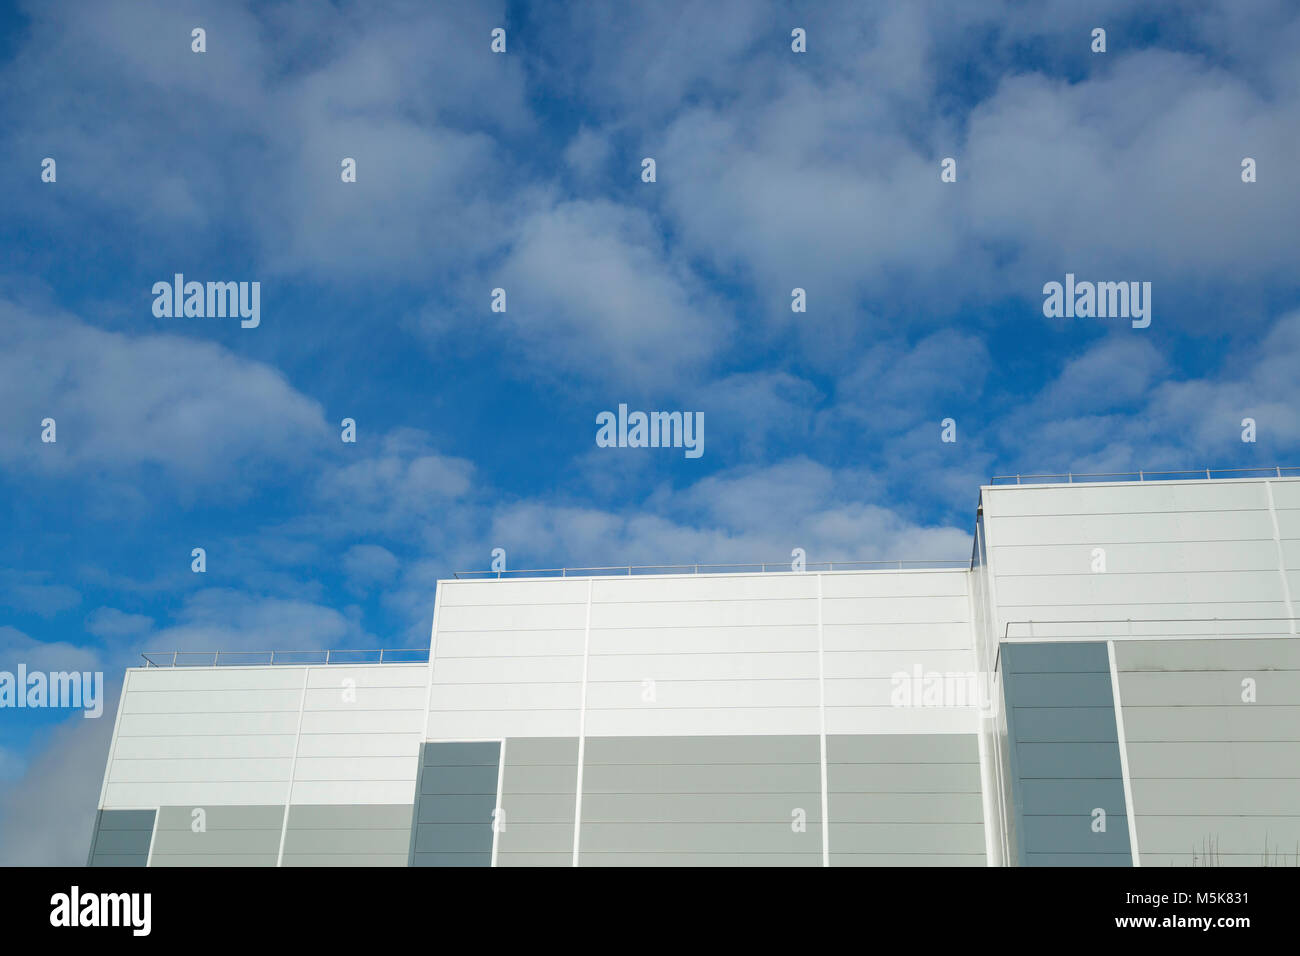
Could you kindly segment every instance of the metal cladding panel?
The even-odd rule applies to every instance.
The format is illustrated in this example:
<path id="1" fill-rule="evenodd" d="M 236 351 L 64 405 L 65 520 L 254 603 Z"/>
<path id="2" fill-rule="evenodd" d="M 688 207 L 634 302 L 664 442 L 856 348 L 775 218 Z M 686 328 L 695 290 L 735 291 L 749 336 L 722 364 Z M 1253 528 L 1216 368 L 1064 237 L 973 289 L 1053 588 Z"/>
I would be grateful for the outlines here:
<path id="1" fill-rule="evenodd" d="M 422 747 L 413 826 L 410 833 L 409 861 L 411 866 L 490 866 L 492 861 L 493 831 L 493 812 L 496 807 L 501 745 L 499 741 L 427 742 Z"/>
<path id="2" fill-rule="evenodd" d="M 637 738 L 654 735 L 739 734 L 747 726 L 763 733 L 816 733 L 818 720 L 816 579 L 807 575 L 755 574 L 613 579 L 593 582 L 585 730 L 591 736 Z M 699 629 L 709 633 L 706 644 L 692 648 L 690 639 Z"/>
<path id="3" fill-rule="evenodd" d="M 1007 643 L 1001 649 L 1007 711 L 1008 739 L 1019 863 L 1028 866 L 1132 865 L 1119 743 L 1107 646 L 1104 642 L 1084 643 Z"/>
<path id="4" fill-rule="evenodd" d="M 497 866 L 566 866 L 571 864 L 575 821 L 578 754 L 578 740 L 574 738 L 512 738 L 505 743 L 501 804 L 505 822 L 498 835 Z"/>
<path id="5" fill-rule="evenodd" d="M 413 814 L 412 805 L 329 805 L 291 805 L 284 838 L 283 866 L 406 866 L 408 862 Z"/>
<path id="6" fill-rule="evenodd" d="M 105 866 L 142 867 L 147 865 L 155 819 L 155 810 L 102 810 L 97 813 L 89 855 L 88 864 L 93 867 Z"/>
<path id="7" fill-rule="evenodd" d="M 1116 656 L 1141 865 L 1253 865 L 1296 861 L 1300 836 L 1300 638 L 1116 642 Z"/>
<path id="8" fill-rule="evenodd" d="M 978 739 L 972 734 L 832 735 L 827 738 L 827 770 L 830 864 L 836 866 L 984 866 L 987 862 Z"/>
<path id="9" fill-rule="evenodd" d="M 285 809 L 282 804 L 261 806 L 186 805 L 160 807 L 151 863 L 154 867 L 177 866 L 277 866 Z"/>
<path id="10" fill-rule="evenodd" d="M 1238 481 L 1131 482 L 1120 484 L 1065 484 L 1042 487 L 995 486 L 982 489 L 997 603 L 997 631 L 1010 622 L 1196 619 L 1283 618 L 1294 614 L 1294 597 L 1281 572 L 1279 548 L 1285 557 L 1289 519 L 1277 501 L 1291 501 L 1300 482 L 1286 479 Z M 1121 636 L 1096 632 L 1076 634 L 1078 639 Z"/>
<path id="11" fill-rule="evenodd" d="M 104 809 L 150 806 L 262 806 L 289 801 L 308 804 L 411 804 L 429 675 L 427 664 L 396 664 L 128 669 L 103 795 Z"/>
<path id="12" fill-rule="evenodd" d="M 586 581 L 557 579 L 541 581 L 439 581 L 439 603 L 432 649 L 432 685 L 425 736 L 426 740 L 539 736 L 577 736 L 579 724 L 587 589 Z"/>
<path id="13" fill-rule="evenodd" d="M 819 733 L 824 713 L 831 732 L 974 732 L 975 706 L 901 709 L 890 701 L 891 680 L 900 672 L 974 673 L 974 661 L 965 570 L 640 576 L 534 581 L 445 581 L 434 641 L 433 685 L 426 739 L 576 737 L 582 725 L 587 736 L 800 735 Z"/>
<path id="14" fill-rule="evenodd" d="M 816 736 L 703 736 L 695 737 L 596 737 L 586 740 L 580 863 L 584 865 L 710 865 L 724 859 L 732 865 L 820 865 L 822 855 L 819 741 Z"/>
<path id="15" fill-rule="evenodd" d="M 305 667 L 260 667 L 148 668 L 127 671 L 102 804 L 105 809 L 147 806 L 263 805 L 283 801 L 289 783 Z"/>

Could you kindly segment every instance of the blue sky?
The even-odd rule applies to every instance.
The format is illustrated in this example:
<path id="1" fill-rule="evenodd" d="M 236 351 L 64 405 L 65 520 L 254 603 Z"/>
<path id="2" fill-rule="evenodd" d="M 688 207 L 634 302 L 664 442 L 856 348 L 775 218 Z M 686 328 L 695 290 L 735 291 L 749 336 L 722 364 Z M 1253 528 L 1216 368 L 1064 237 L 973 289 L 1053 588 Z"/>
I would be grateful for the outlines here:
<path id="1" fill-rule="evenodd" d="M 136 1 L 4 6 L 0 29 L 0 669 L 103 669 L 113 685 L 142 649 L 424 646 L 438 577 L 486 566 L 498 546 L 512 567 L 779 561 L 801 546 L 812 560 L 967 558 L 978 485 L 994 474 L 1300 464 L 1300 299 L 1296 271 L 1300 138 L 1300 11 L 1290 2 L 722 4 L 185 3 Z M 55 711 L 0 711 L 0 860 L 82 863 L 113 713 L 97 722 Z M 1153 322 L 1044 318 L 1042 286 L 1070 272 L 1082 279 L 1151 281 Z M 596 448 L 596 414 L 618 407 L 703 412 L 706 451 Z M 153 316 L 151 286 L 179 271 L 196 281 L 260 281 L 262 322 Z M 958 182 L 940 183 L 940 160 L 957 159 Z M 492 28 L 507 29 L 507 53 L 489 52 Z M 357 183 L 340 182 L 341 158 L 357 159 Z M 190 572 L 191 548 L 207 549 L 207 573 Z M 807 289 L 808 312 L 791 313 L 791 288 Z M 39 441 L 44 417 L 57 419 L 57 444 Z M 1090 52 L 1092 28 L 1107 29 L 1107 53 Z M 494 287 L 507 289 L 507 313 L 488 310 Z M 193 27 L 207 29 L 207 53 L 190 52 Z M 357 420 L 358 442 L 340 442 L 342 418 Z M 1241 182 L 1241 158 L 1257 160 L 1258 182 Z M 790 51 L 792 28 L 807 30 L 807 54 Z M 957 421 L 958 442 L 940 442 L 940 421 Z M 45 156 L 57 160 L 57 183 L 40 181 Z M 1258 421 L 1257 443 L 1240 441 L 1246 416 Z M 645 156 L 657 160 L 657 182 L 640 179 Z"/>

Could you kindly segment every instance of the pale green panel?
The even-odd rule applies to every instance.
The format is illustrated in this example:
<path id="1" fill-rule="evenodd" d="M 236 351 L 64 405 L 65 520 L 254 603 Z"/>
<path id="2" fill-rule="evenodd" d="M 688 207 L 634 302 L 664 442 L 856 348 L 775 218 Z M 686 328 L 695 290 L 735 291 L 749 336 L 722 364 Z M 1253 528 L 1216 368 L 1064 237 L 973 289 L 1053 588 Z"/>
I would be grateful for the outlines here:
<path id="1" fill-rule="evenodd" d="M 169 806 L 160 808 L 151 864 L 156 867 L 177 866 L 276 866 L 285 810 L 283 805 L 211 806 Z"/>

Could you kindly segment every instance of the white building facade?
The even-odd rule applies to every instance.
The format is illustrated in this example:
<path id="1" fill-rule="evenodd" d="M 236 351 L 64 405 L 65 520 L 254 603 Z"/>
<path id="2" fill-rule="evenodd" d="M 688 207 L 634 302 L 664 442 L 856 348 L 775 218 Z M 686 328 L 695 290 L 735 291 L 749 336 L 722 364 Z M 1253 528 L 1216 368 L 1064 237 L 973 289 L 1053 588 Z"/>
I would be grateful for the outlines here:
<path id="1" fill-rule="evenodd" d="M 449 579 L 438 583 L 428 660 L 151 666 L 128 670 L 107 765 L 90 859 L 93 865 L 763 865 L 1229 865 L 1295 861 L 1300 855 L 1300 650 L 1293 597 L 1300 594 L 1300 478 L 1279 470 L 1274 477 L 989 485 L 981 489 L 972 561 L 954 567 Z"/>

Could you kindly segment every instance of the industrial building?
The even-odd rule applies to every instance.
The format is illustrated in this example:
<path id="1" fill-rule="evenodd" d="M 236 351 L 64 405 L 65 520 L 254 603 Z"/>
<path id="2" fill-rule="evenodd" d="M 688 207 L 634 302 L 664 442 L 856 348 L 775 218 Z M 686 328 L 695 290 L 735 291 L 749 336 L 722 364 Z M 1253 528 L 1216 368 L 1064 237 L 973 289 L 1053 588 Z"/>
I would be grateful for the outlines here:
<path id="1" fill-rule="evenodd" d="M 429 653 L 287 655 L 151 654 L 125 676 L 90 852 L 91 865 L 555 865 L 940 865 L 1264 865 L 1300 863 L 1300 654 L 1295 599 L 1300 593 L 1300 468 L 1255 473 L 1011 478 L 980 487 L 971 560 L 936 566 L 772 565 L 750 569 L 613 569 L 468 576 L 438 582 Z"/>

